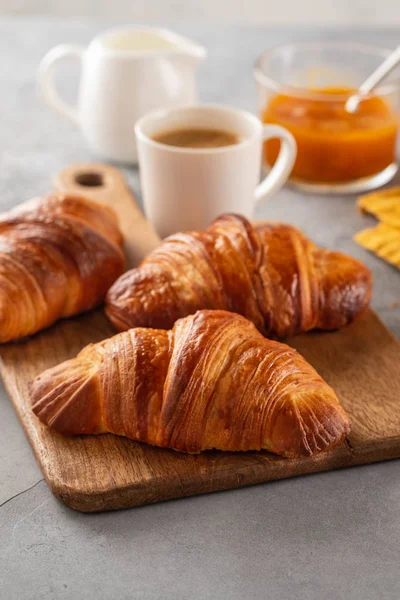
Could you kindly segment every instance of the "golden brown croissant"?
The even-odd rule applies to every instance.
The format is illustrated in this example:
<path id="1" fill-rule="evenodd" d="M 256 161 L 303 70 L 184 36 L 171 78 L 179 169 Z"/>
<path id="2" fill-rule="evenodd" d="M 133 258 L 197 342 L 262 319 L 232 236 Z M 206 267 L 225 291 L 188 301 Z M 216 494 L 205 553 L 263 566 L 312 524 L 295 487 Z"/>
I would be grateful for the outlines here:
<path id="1" fill-rule="evenodd" d="M 290 225 L 267 223 L 253 227 L 245 218 L 235 215 L 222 215 L 205 231 L 182 233 L 170 236 L 143 261 L 139 267 L 123 274 L 110 289 L 106 298 L 106 314 L 119 331 L 139 326 L 169 329 L 176 320 L 204 308 L 223 309 L 241 314 L 253 322 L 259 330 L 267 336 L 280 338 L 316 328 L 328 330 L 340 328 L 359 316 L 369 304 L 372 282 L 370 271 L 358 261 L 341 253 L 318 248 L 298 230 Z"/>
<path id="2" fill-rule="evenodd" d="M 33 411 L 41 421 L 63 434 L 95 434 L 110 432 L 154 445 L 192 453 L 210 449 L 240 451 L 265 449 L 288 457 L 312 455 L 338 444 L 349 430 L 349 421 L 334 392 L 299 353 L 288 346 L 265 338 L 244 317 L 224 311 L 202 310 L 191 316 L 178 320 L 171 331 L 142 328 L 132 329 L 99 343 L 87 346 L 75 358 L 46 371 L 34 380 L 31 389 Z"/>
<path id="3" fill-rule="evenodd" d="M 60 195 L 52 195 L 42 198 L 36 198 L 21 205 L 12 211 L 0 215 L 0 342 L 5 342 L 31 334 L 54 323 L 57 319 L 73 315 L 87 310 L 101 303 L 109 287 L 123 271 L 124 261 L 122 250 L 122 239 L 114 212 L 107 207 L 84 198 Z"/>

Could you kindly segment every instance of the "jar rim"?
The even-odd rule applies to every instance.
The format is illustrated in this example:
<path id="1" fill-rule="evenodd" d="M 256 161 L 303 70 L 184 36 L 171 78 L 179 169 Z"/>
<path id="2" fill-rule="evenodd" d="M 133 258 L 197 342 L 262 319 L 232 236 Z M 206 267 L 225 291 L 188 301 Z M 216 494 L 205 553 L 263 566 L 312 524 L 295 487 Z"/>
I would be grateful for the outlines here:
<path id="1" fill-rule="evenodd" d="M 293 51 L 300 50 L 336 49 L 345 50 L 349 52 L 363 54 L 373 54 L 382 57 L 382 62 L 393 51 L 387 48 L 349 41 L 312 41 L 310 42 L 296 42 L 276 45 L 263 52 L 258 58 L 255 63 L 253 69 L 254 76 L 257 82 L 277 92 L 292 96 L 306 98 L 312 100 L 331 102 L 333 100 L 345 102 L 352 93 L 344 94 L 338 94 L 320 93 L 307 88 L 284 83 L 267 75 L 264 64 L 266 60 L 283 51 L 292 49 Z M 379 86 L 366 98 L 373 96 L 386 96 L 400 89 L 400 75 L 399 79 Z"/>

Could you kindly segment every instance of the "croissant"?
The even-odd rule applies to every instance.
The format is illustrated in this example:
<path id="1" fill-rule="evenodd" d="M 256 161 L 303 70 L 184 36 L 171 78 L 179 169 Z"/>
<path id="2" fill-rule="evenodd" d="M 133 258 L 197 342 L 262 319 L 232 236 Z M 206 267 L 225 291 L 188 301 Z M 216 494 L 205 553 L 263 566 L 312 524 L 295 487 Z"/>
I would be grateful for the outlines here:
<path id="1" fill-rule="evenodd" d="M 202 310 L 191 316 L 178 320 L 170 331 L 141 328 L 132 329 L 96 344 L 87 346 L 76 357 L 44 372 L 31 385 L 32 409 L 41 421 L 61 434 L 97 434 L 109 432 L 153 445 L 195 454 L 208 449 L 232 451 L 267 450 L 288 457 L 309 456 L 327 449 L 340 442 L 349 430 L 349 421 L 334 392 L 300 354 L 287 345 L 264 338 L 250 322 L 241 316 L 224 311 Z"/>
<path id="2" fill-rule="evenodd" d="M 184 317 L 204 308 L 223 309 L 241 314 L 253 322 L 265 336 L 280 338 L 317 328 L 325 330 L 337 329 L 351 322 L 365 310 L 370 300 L 372 283 L 371 274 L 363 264 L 344 254 L 319 248 L 291 225 L 267 223 L 253 227 L 245 218 L 235 215 L 224 215 L 216 219 L 206 231 L 194 231 L 170 236 L 143 261 L 138 268 L 125 272 L 110 289 L 106 298 L 106 314 L 119 331 L 138 326 L 170 329 L 178 318 Z"/>
<path id="3" fill-rule="evenodd" d="M 124 259 L 122 248 L 122 239 L 114 212 L 107 207 L 84 198 L 60 195 L 52 195 L 42 198 L 36 198 L 21 205 L 12 211 L 0 215 L 0 342 L 5 342 L 32 334 L 50 325 L 60 318 L 69 316 L 88 310 L 102 302 L 109 287 L 123 271 Z"/>

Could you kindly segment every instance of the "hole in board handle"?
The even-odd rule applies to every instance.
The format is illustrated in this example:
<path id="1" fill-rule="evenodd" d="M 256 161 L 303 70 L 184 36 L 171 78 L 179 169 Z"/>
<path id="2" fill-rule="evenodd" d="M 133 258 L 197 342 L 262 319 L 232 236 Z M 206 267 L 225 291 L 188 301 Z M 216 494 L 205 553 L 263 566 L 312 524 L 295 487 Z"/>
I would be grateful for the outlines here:
<path id="1" fill-rule="evenodd" d="M 75 178 L 75 182 L 82 186 L 87 187 L 99 187 L 104 185 L 104 180 L 102 174 L 97 172 L 85 172 L 77 174 Z"/>

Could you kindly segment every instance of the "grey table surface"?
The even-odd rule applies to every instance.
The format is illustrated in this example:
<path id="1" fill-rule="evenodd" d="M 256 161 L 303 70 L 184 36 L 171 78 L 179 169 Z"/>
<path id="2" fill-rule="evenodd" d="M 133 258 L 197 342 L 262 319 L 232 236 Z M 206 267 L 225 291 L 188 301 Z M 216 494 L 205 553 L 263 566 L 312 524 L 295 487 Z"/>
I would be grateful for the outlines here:
<path id="1" fill-rule="evenodd" d="M 304 477 L 112 513 L 83 515 L 66 508 L 53 497 L 42 477 L 5 391 L 0 387 L 0 599 L 135 598 L 214 599 L 218 598 L 287 599 L 367 599 L 400 597 L 400 479 L 397 461 Z M 95 33 L 109 26 L 111 22 L 21 18 L 0 20 L 0 154 L 0 209 L 5 209 L 49 189 L 52 176 L 69 162 L 92 160 L 78 131 L 47 110 L 38 97 L 35 80 L 38 61 L 49 48 L 60 42 L 87 43 Z M 209 59 L 199 71 L 199 85 L 202 100 L 226 103 L 256 111 L 255 92 L 251 69 L 255 57 L 264 49 L 276 43 L 297 39 L 348 38 L 394 47 L 398 44 L 399 30 L 357 30 L 337 31 L 230 26 L 226 27 L 170 23 L 175 29 L 196 39 L 209 48 Z M 256 215 L 286 220 L 303 228 L 317 243 L 346 251 L 368 263 L 375 278 L 373 305 L 385 323 L 400 337 L 400 308 L 391 305 L 400 300 L 400 273 L 354 245 L 352 234 L 371 222 L 357 213 L 354 198 L 305 196 L 285 188 Z M 77 76 L 72 67 L 63 73 L 61 86 L 72 98 Z M 123 169 L 135 191 L 140 196 L 138 173 L 133 169 Z"/>

